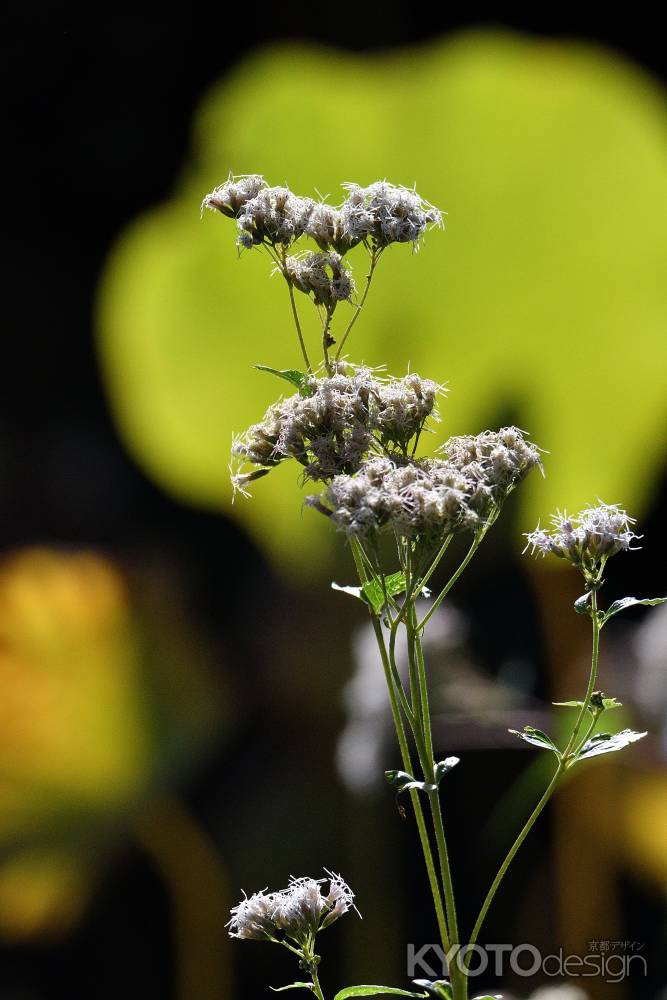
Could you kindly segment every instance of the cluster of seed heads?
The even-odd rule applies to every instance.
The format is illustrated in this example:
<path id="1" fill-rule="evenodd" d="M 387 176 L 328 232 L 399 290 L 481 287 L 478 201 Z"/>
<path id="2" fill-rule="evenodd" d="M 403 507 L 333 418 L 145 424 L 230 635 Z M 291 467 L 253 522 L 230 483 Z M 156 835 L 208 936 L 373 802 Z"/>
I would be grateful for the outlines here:
<path id="1" fill-rule="evenodd" d="M 640 537 L 633 532 L 631 526 L 636 522 L 621 507 L 600 502 L 597 506 L 588 507 L 571 517 L 565 512 L 557 512 L 551 519 L 551 529 L 544 530 L 538 525 L 534 531 L 527 534 L 527 548 L 531 547 L 533 554 L 545 555 L 549 553 L 567 560 L 580 569 L 588 579 L 596 579 L 608 558 L 622 551 L 631 550 L 633 540 Z"/>
<path id="2" fill-rule="evenodd" d="M 539 450 L 526 440 L 517 428 L 509 427 L 496 432 L 486 431 L 476 437 L 452 438 L 443 447 L 446 458 L 424 459 L 376 457 L 365 460 L 356 474 L 336 476 L 321 496 L 309 497 L 307 503 L 331 518 L 338 529 L 349 536 L 364 537 L 388 527 L 401 536 L 420 539 L 429 544 L 455 532 L 478 529 L 531 468 L 541 464 Z"/>
<path id="3" fill-rule="evenodd" d="M 245 484 L 287 458 L 294 458 L 302 465 L 307 479 L 327 482 L 339 475 L 356 473 L 368 452 L 398 452 L 406 456 L 410 443 L 421 433 L 428 418 L 437 419 L 436 400 L 443 387 L 414 373 L 399 379 L 383 377 L 367 368 L 340 365 L 331 377 L 306 377 L 300 392 L 271 405 L 261 422 L 252 426 L 233 445 L 233 455 L 260 468 L 254 472 L 236 474 L 233 480 L 235 487 L 242 490 Z"/>
<path id="4" fill-rule="evenodd" d="M 378 181 L 365 188 L 353 183 L 343 185 L 347 198 L 338 206 L 295 195 L 287 187 L 270 187 L 261 175 L 230 175 L 228 180 L 205 196 L 201 206 L 218 212 L 237 221 L 239 247 L 246 248 L 261 245 L 288 247 L 304 234 L 311 237 L 322 251 L 343 255 L 361 242 L 366 242 L 377 248 L 383 248 L 392 243 L 408 243 L 417 244 L 429 226 L 442 224 L 442 214 L 413 190 L 384 181 Z"/>
<path id="5" fill-rule="evenodd" d="M 284 937 L 289 938 L 300 947 L 309 947 L 317 933 L 330 925 L 354 907 L 354 894 L 345 881 L 337 874 L 328 873 L 328 879 L 292 878 L 286 889 L 269 893 L 262 891 L 245 898 L 231 910 L 232 918 L 228 925 L 230 936 L 242 939 L 279 941 Z M 327 882 L 328 886 L 326 892 L 323 887 Z"/>

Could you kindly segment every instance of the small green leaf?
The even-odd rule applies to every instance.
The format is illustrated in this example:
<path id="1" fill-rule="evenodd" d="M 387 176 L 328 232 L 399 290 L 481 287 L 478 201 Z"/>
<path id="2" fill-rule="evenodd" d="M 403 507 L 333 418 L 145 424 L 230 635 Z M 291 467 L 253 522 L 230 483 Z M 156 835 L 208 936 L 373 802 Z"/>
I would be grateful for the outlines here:
<path id="1" fill-rule="evenodd" d="M 366 985 L 347 987 L 337 993 L 334 1000 L 346 1000 L 351 997 L 366 996 L 391 995 L 395 995 L 414 998 L 427 998 L 427 993 L 416 993 L 394 988 L 379 986 Z"/>
<path id="2" fill-rule="evenodd" d="M 595 707 L 597 711 L 614 709 L 622 707 L 622 703 L 615 698 L 602 695 L 601 702 L 602 702 L 601 706 L 597 704 Z M 579 708 L 583 707 L 584 702 L 575 700 L 574 701 L 554 702 L 552 704 L 557 707 L 566 707 Z M 591 705 L 588 705 L 589 711 L 593 711 Z"/>
<path id="3" fill-rule="evenodd" d="M 314 993 L 314 987 L 312 983 L 300 982 L 296 982 L 279 988 L 269 987 L 274 992 L 280 992 L 293 989 L 302 988 L 306 989 Z"/>
<path id="4" fill-rule="evenodd" d="M 297 388 L 301 395 L 309 395 L 306 384 L 306 380 L 307 376 L 303 373 L 297 370 L 278 370 L 269 366 L 258 364 L 252 366 L 258 370 L 276 375 L 276 376 L 285 380 Z"/>
<path id="5" fill-rule="evenodd" d="M 460 761 L 459 757 L 451 756 L 437 763 L 435 769 L 435 774 L 436 782 L 438 785 L 443 776 L 455 767 Z"/>
<path id="6" fill-rule="evenodd" d="M 390 598 L 404 592 L 406 585 L 405 576 L 401 571 L 384 577 L 384 589 L 380 582 L 376 580 L 368 581 L 363 587 L 353 586 L 342 586 L 332 582 L 331 586 L 334 590 L 348 594 L 365 602 L 372 610 L 375 615 L 380 614 L 385 603 L 385 591 Z"/>
<path id="7" fill-rule="evenodd" d="M 413 980 L 414 984 L 427 990 L 427 992 L 441 1000 L 452 1000 L 453 996 L 451 984 L 445 980 L 440 980 L 432 981 L 423 979 Z"/>
<path id="8" fill-rule="evenodd" d="M 639 599 L 632 597 L 627 597 L 612 603 L 605 613 L 601 617 L 601 623 L 604 624 L 613 616 L 626 608 L 638 605 L 655 606 L 667 602 L 667 597 L 654 598 L 650 599 Z"/>
<path id="9" fill-rule="evenodd" d="M 646 736 L 646 732 L 640 733 L 627 729 L 615 734 L 602 733 L 592 737 L 583 747 L 577 756 L 576 761 L 581 760 L 608 753 L 617 751 Z"/>
<path id="10" fill-rule="evenodd" d="M 521 739 L 530 744 L 553 752 L 559 755 L 559 751 L 551 739 L 543 732 L 530 726 L 525 726 L 523 732 L 512 729 L 507 730 L 511 733 L 516 735 Z"/>
<path id="11" fill-rule="evenodd" d="M 502 1000 L 502 995 L 486 995 L 473 998 L 473 1000 Z"/>
<path id="12" fill-rule="evenodd" d="M 413 789 L 420 791 L 429 792 L 437 790 L 437 785 L 416 780 L 406 772 L 397 770 L 389 770 L 384 772 L 387 782 L 396 788 L 398 794 Z"/>
<path id="13" fill-rule="evenodd" d="M 590 616 L 591 611 L 590 606 L 591 592 L 588 591 L 577 599 L 574 603 L 574 608 L 577 613 L 586 616 Z"/>

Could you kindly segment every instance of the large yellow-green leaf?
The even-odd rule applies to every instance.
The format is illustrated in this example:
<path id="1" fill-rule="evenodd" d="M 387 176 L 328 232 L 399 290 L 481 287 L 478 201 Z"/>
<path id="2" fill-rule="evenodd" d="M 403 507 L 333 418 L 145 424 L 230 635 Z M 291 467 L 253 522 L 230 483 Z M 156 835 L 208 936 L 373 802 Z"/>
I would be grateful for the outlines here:
<path id="1" fill-rule="evenodd" d="M 572 42 L 549 42 L 489 32 L 465 34 L 424 48 L 369 58 L 291 44 L 259 51 L 210 93 L 197 113 L 185 170 L 171 201 L 138 220 L 120 239 L 109 261 L 100 296 L 99 323 L 101 360 L 116 420 L 132 453 L 163 487 L 188 500 L 231 511 L 227 465 L 232 434 L 256 420 L 283 386 L 250 366 L 257 362 L 288 369 L 300 361 L 284 286 L 259 251 L 236 257 L 234 224 L 217 214 L 199 218 L 200 198 L 229 172 L 261 172 L 274 184 L 287 182 L 300 194 L 340 196 L 340 181 L 416 183 L 420 194 L 448 212 L 446 233 L 431 232 L 421 253 L 395 246 L 384 256 L 365 314 L 349 343 L 354 358 L 401 373 L 410 367 L 451 386 L 438 435 L 479 430 L 507 407 L 549 452 L 546 482 L 537 478 L 523 487 L 523 528 L 556 505 L 576 506 L 600 496 L 640 512 L 664 457 L 659 429 L 667 417 L 666 262 L 667 136 L 662 95 L 652 81 L 614 55 Z M 296 466 L 284 466 L 255 484 L 253 501 L 238 501 L 232 511 L 286 568 L 307 570 L 320 563 L 334 541 L 323 517 L 301 509 Z M 300 305 L 315 353 L 318 320 L 302 295 Z M 365 262 L 362 248 L 349 255 L 360 280 Z"/>

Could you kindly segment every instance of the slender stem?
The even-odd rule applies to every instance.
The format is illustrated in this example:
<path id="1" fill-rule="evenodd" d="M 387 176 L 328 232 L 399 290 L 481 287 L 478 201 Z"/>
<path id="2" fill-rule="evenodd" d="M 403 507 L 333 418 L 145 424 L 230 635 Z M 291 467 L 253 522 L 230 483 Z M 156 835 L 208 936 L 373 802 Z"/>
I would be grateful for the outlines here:
<path id="1" fill-rule="evenodd" d="M 436 570 L 447 549 L 454 537 L 451 533 L 445 539 L 437 553 L 424 577 L 420 581 L 420 589 L 423 589 L 427 584 Z"/>
<path id="2" fill-rule="evenodd" d="M 422 763 L 425 780 L 430 784 L 435 784 L 435 766 L 431 719 L 423 649 L 417 626 L 415 610 L 412 604 L 408 624 L 408 644 L 413 648 L 417 666 L 421 704 L 421 717 L 423 728 L 424 757 Z M 428 796 L 438 852 L 441 878 L 445 897 L 446 912 L 451 946 L 459 945 L 458 922 L 449 854 L 446 839 L 438 789 L 436 787 Z M 454 960 L 450 965 L 449 971 L 455 998 L 465 1000 L 467 989 L 466 977 Z"/>
<path id="3" fill-rule="evenodd" d="M 342 337 L 335 358 L 339 359 L 346 341 L 364 306 L 370 287 L 375 269 L 382 253 L 382 249 L 378 250 L 375 249 L 370 251 L 370 267 L 367 275 L 365 288 L 361 299 L 352 318 L 349 323 Z"/>
<path id="4" fill-rule="evenodd" d="M 313 991 L 319 1000 L 324 1000 L 323 992 L 320 985 L 318 976 L 316 968 L 313 966 L 311 972 L 313 987 Z"/>
<path id="5" fill-rule="evenodd" d="M 557 768 L 548 786 L 504 860 L 487 894 L 474 927 L 470 941 L 471 945 L 475 944 L 490 905 L 514 857 L 555 791 L 563 774 L 568 767 L 595 685 L 598 670 L 600 627 L 600 623 L 597 611 L 597 592 L 593 590 L 591 600 L 591 613 L 593 632 L 591 667 L 586 695 L 573 730 L 565 749 L 560 755 Z"/>
<path id="6" fill-rule="evenodd" d="M 591 592 L 591 616 L 593 631 L 591 670 L 586 694 L 570 739 L 562 756 L 566 766 L 576 741 L 584 719 L 588 711 L 591 696 L 595 687 L 598 667 L 600 633 L 601 629 L 598 614 L 596 589 Z"/>
<path id="7" fill-rule="evenodd" d="M 449 951 L 450 945 L 449 936 L 441 890 L 438 882 L 433 855 L 419 795 L 415 790 L 410 790 L 410 795 L 423 853 L 430 887 L 433 899 L 437 922 L 442 945 L 445 952 Z M 413 768 L 407 737 L 397 698 L 393 675 L 381 626 L 379 620 L 371 612 L 371 622 L 375 634 L 387 685 L 393 721 L 399 745 L 403 766 L 406 772 L 412 774 Z M 368 580 L 354 540 L 352 541 L 352 550 L 361 584 Z"/>
<path id="8" fill-rule="evenodd" d="M 441 941 L 444 951 L 448 952 L 451 945 L 441 890 L 438 880 L 430 841 L 418 792 L 411 789 L 410 794 L 432 894 Z M 413 774 L 413 766 L 406 735 L 405 729 L 392 683 L 392 677 L 380 624 L 374 616 L 372 622 L 385 672 L 394 724 L 399 744 L 403 766 L 407 773 Z"/>
<path id="9" fill-rule="evenodd" d="M 444 587 L 441 591 L 428 612 L 417 627 L 420 632 L 423 629 L 431 617 L 440 605 L 459 578 L 473 557 L 483 538 L 486 533 L 487 524 L 483 529 L 476 534 L 472 544 L 462 562 Z"/>
<path id="10" fill-rule="evenodd" d="M 329 356 L 329 348 L 334 342 L 331 336 L 330 331 L 331 322 L 333 314 L 333 308 L 326 307 L 325 318 L 323 323 L 322 342 L 324 366 L 329 376 L 332 372 L 332 367 Z"/>
<path id="11" fill-rule="evenodd" d="M 287 274 L 286 263 L 287 251 L 284 245 L 281 250 L 281 255 L 280 268 L 288 288 L 292 312 L 301 349 L 308 373 L 312 373 L 312 368 L 307 353 L 297 310 L 292 283 Z"/>
<path id="12" fill-rule="evenodd" d="M 513 859 L 553 794 L 564 771 L 564 763 L 560 760 L 558 766 L 548 786 L 504 860 L 489 890 L 482 906 L 470 938 L 470 946 L 475 944 L 488 911 L 498 889 Z"/>

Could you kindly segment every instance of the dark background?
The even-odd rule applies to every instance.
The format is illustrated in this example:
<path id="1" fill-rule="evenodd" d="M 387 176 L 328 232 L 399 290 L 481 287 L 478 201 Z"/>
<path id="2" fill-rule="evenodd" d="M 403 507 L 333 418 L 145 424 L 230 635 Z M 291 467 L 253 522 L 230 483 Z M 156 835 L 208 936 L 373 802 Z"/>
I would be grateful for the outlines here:
<path id="1" fill-rule="evenodd" d="M 362 6 L 281 4 L 273 16 L 261 14 L 257 5 L 209 6 L 192 4 L 156 15 L 99 10 L 75 13 L 70 6 L 15 4 L 6 7 L 1 35 L 4 115 L 2 224 L 3 304 L 3 374 L 0 398 L 0 549 L 35 543 L 98 546 L 118 554 L 166 553 L 179 570 L 187 604 L 226 645 L 229 666 L 243 681 L 257 671 L 262 634 L 244 639 L 244 592 L 259 579 L 271 620 L 291 611 L 291 595 L 270 577 L 259 555 L 230 522 L 178 505 L 155 488 L 128 458 L 112 427 L 97 369 L 92 337 L 92 309 L 97 280 L 112 242 L 131 219 L 168 196 L 186 152 L 192 112 L 208 87 L 249 50 L 267 40 L 300 37 L 359 51 L 375 50 L 427 39 L 470 24 L 500 25 L 549 36 L 574 36 L 611 46 L 659 77 L 665 73 L 662 33 L 634 7 L 620 12 L 534 8 L 529 16 L 466 14 L 443 5 L 428 9 L 420 4 Z M 150 998 L 174 995 L 169 923 L 162 886 L 139 847 L 124 850 L 78 931 L 63 942 L 6 947 L 0 954 L 0 997 L 4 1000 L 132 996 Z M 222 762 L 213 753 L 182 790 L 214 839 L 233 836 L 233 823 L 220 815 L 236 804 L 233 792 L 223 791 Z M 626 568 L 626 590 L 641 576 L 644 589 L 660 582 L 659 550 Z M 659 912 L 656 903 L 629 889 L 628 903 L 637 926 L 648 927 Z M 228 594 L 218 555 L 223 550 L 243 579 L 235 597 Z M 224 759 L 244 761 L 242 729 Z M 664 490 L 646 527 L 656 529 L 664 502 Z M 332 779 L 330 762 L 317 762 L 324 784 Z M 247 978 L 254 957 L 243 958 Z M 529 651 L 539 660 L 536 637 Z M 252 984 L 243 997 L 259 994 Z"/>

